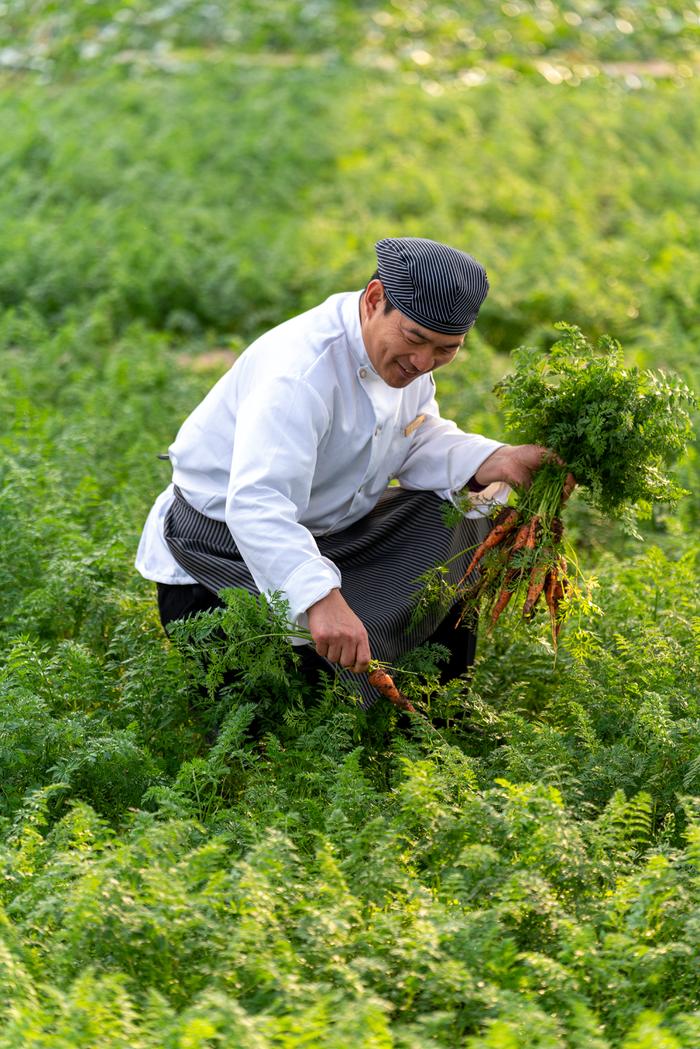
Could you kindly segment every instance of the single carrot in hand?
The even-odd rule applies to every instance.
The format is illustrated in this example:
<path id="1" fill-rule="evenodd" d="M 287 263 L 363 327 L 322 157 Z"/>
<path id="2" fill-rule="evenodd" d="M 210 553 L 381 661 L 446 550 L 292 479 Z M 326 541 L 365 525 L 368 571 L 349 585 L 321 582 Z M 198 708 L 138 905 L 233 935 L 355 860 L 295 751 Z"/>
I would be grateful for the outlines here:
<path id="1" fill-rule="evenodd" d="M 384 669 L 378 668 L 369 672 L 368 677 L 369 682 L 386 698 L 390 700 L 393 704 L 401 709 L 413 713 L 417 712 L 408 698 L 398 690 L 391 676 Z"/>
<path id="2" fill-rule="evenodd" d="M 492 549 L 500 543 L 510 532 L 516 525 L 518 518 L 518 511 L 513 508 L 511 508 L 501 521 L 492 528 L 488 535 L 477 548 L 473 555 L 472 559 L 461 580 L 460 584 L 465 581 L 474 569 L 479 561 L 488 550 Z"/>

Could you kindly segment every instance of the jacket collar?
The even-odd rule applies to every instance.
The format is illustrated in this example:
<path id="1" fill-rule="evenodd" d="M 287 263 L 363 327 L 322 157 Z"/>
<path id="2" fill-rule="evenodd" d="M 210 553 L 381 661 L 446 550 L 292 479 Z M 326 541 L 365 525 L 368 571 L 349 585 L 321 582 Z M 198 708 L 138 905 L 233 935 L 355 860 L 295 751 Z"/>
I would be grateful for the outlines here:
<path id="1" fill-rule="evenodd" d="M 368 356 L 362 336 L 360 320 L 360 299 L 363 291 L 348 292 L 343 298 L 341 305 L 341 314 L 346 335 L 348 345 L 359 365 L 369 368 L 374 371 Z"/>

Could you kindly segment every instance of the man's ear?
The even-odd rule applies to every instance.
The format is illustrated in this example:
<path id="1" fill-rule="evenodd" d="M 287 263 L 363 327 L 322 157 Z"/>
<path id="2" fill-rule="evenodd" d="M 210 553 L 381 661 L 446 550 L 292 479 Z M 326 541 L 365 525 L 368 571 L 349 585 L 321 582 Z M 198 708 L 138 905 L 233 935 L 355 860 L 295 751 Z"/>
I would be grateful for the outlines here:
<path id="1" fill-rule="evenodd" d="M 365 292 L 365 304 L 368 317 L 372 316 L 378 309 L 383 307 L 385 296 L 383 285 L 380 279 L 375 278 L 370 281 L 367 286 Z"/>

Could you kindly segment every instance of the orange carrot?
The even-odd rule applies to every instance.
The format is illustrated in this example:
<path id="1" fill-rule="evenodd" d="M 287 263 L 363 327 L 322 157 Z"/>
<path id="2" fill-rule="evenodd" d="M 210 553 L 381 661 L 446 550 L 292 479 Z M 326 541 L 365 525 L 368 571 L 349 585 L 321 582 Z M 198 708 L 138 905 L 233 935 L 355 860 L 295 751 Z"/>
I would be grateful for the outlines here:
<path id="1" fill-rule="evenodd" d="M 378 668 L 371 671 L 368 675 L 369 682 L 386 698 L 390 700 L 395 706 L 412 713 L 416 713 L 415 709 L 410 700 L 397 689 L 391 676 L 382 669 Z"/>
<path id="2" fill-rule="evenodd" d="M 504 516 L 501 522 L 493 527 L 487 536 L 477 548 L 468 567 L 460 581 L 460 585 L 469 576 L 485 553 L 499 544 L 510 532 L 515 526 L 519 517 L 517 509 L 511 508 L 508 513 Z"/>
<path id="3" fill-rule="evenodd" d="M 552 620 L 553 635 L 555 646 L 563 622 L 559 618 L 559 604 L 565 598 L 571 589 L 571 584 L 566 574 L 568 565 L 564 556 L 560 555 L 555 566 L 551 571 L 551 580 L 549 586 L 550 593 L 545 592 Z"/>
<path id="4" fill-rule="evenodd" d="M 545 580 L 544 590 L 546 602 L 550 615 L 554 639 L 555 641 L 558 634 L 558 612 L 559 592 L 561 588 L 558 577 L 558 567 L 555 566 L 548 571 Z"/>
<path id="5" fill-rule="evenodd" d="M 498 526 L 506 522 L 511 518 L 514 508 L 507 506 L 502 506 L 494 518 L 494 526 Z"/>
<path id="6" fill-rule="evenodd" d="M 491 621 L 489 624 L 489 630 L 492 630 L 501 615 L 505 610 L 511 598 L 515 592 L 511 590 L 511 586 L 516 579 L 521 575 L 521 569 L 509 569 L 504 577 L 502 590 L 491 609 Z"/>
<path id="7" fill-rule="evenodd" d="M 508 586 L 504 585 L 503 589 L 497 598 L 496 601 L 491 610 L 491 626 L 494 626 L 504 610 L 513 595 L 512 591 L 508 590 Z"/>
<path id="8" fill-rule="evenodd" d="M 545 597 L 549 608 L 551 609 L 553 603 L 556 605 L 558 591 L 562 589 L 559 582 L 558 571 L 558 565 L 555 565 L 547 572 L 545 580 Z"/>
<path id="9" fill-rule="evenodd" d="M 523 618 L 530 618 L 534 612 L 535 606 L 543 590 L 547 573 L 547 566 L 540 563 L 533 566 L 530 576 L 529 587 L 523 609 Z"/>
<path id="10" fill-rule="evenodd" d="M 508 555 L 510 557 L 515 553 L 522 549 L 526 544 L 529 538 L 533 523 L 533 518 L 521 524 L 518 528 L 513 542 L 509 550 Z"/>
<path id="11" fill-rule="evenodd" d="M 533 550 L 535 547 L 537 538 L 541 523 L 540 515 L 534 515 L 530 522 L 529 530 L 523 547 L 528 550 Z"/>

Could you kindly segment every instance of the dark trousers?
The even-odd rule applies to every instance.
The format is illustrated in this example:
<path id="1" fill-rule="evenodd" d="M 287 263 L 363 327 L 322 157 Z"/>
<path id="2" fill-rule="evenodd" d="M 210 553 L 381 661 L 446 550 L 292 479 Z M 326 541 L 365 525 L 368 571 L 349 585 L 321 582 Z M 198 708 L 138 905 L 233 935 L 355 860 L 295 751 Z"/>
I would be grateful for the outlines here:
<path id="1" fill-rule="evenodd" d="M 437 629 L 427 640 L 431 643 L 443 645 L 450 651 L 449 661 L 441 668 L 441 682 L 446 682 L 465 673 L 473 665 L 476 649 L 475 625 L 464 622 L 456 626 L 461 610 L 456 606 L 450 612 Z M 174 620 L 185 618 L 198 612 L 222 607 L 223 603 L 212 591 L 200 584 L 176 585 L 157 583 L 159 615 L 164 629 Z M 308 645 L 296 647 L 304 673 L 313 680 L 317 679 L 320 671 L 328 671 L 328 664 Z"/>

